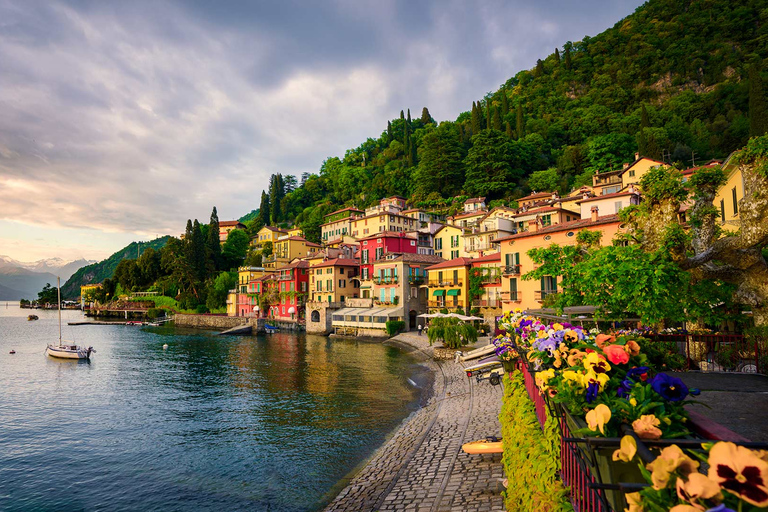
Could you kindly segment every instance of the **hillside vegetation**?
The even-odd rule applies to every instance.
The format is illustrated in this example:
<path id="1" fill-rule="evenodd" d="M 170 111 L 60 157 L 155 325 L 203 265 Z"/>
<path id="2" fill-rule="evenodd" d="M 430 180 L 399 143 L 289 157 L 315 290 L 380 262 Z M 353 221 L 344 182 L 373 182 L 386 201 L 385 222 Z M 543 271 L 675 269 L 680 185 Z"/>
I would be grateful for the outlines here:
<path id="1" fill-rule="evenodd" d="M 768 6 L 765 1 L 739 0 L 651 0 L 602 34 L 567 43 L 541 59 L 533 69 L 521 71 L 496 90 L 485 95 L 454 120 L 436 123 L 426 107 L 412 117 L 409 109 L 390 122 L 378 138 L 370 138 L 341 157 L 327 158 L 316 175 L 305 173 L 298 184 L 293 176 L 274 175 L 269 192 L 262 195 L 259 214 L 252 222 L 254 230 L 268 222 L 274 224 L 297 222 L 310 240 L 319 241 L 322 216 L 345 205 L 368 206 L 383 197 L 396 194 L 409 198 L 415 205 L 449 212 L 459 206 L 447 199 L 459 195 L 483 195 L 499 202 L 509 202 L 534 190 L 557 189 L 564 192 L 590 181 L 592 173 L 612 170 L 633 159 L 635 152 L 684 167 L 723 157 L 745 144 L 749 137 L 765 132 L 766 112 L 761 70 L 768 43 Z"/>

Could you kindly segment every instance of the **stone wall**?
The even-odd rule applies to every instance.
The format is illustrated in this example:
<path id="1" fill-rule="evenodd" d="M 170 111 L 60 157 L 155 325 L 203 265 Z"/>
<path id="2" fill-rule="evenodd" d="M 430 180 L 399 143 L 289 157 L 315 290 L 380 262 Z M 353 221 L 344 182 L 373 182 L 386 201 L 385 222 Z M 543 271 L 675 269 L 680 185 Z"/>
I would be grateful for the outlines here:
<path id="1" fill-rule="evenodd" d="M 332 313 L 337 310 L 334 308 L 329 308 L 321 303 L 307 304 L 306 319 L 306 333 L 326 335 L 332 331 Z M 317 311 L 319 315 L 319 321 L 316 322 L 312 321 L 312 316 L 314 311 Z"/>
<path id="2" fill-rule="evenodd" d="M 174 318 L 175 326 L 223 330 L 242 325 L 248 324 L 251 319 L 243 317 L 235 317 L 211 315 L 185 314 L 176 314 Z"/>

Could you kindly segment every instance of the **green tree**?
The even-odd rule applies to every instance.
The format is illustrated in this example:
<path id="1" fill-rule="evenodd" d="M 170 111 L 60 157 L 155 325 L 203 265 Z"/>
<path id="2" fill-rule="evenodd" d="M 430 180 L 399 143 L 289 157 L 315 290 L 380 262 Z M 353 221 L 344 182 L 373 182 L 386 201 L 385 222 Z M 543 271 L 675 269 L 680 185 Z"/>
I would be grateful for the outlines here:
<path id="1" fill-rule="evenodd" d="M 243 230 L 232 230 L 229 234 L 222 248 L 222 255 L 227 267 L 231 269 L 239 266 L 242 264 L 248 250 L 250 242 L 248 235 Z"/>
<path id="2" fill-rule="evenodd" d="M 194 273 L 197 282 L 203 282 L 207 276 L 206 249 L 205 240 L 200 223 L 195 218 L 193 226 L 191 245 L 191 252 L 192 258 L 190 262 L 192 266 Z M 228 235 L 236 232 L 240 232 L 247 237 L 247 236 L 239 230 L 235 230 Z"/>
<path id="3" fill-rule="evenodd" d="M 260 204 L 259 211 L 258 222 L 262 227 L 270 224 L 270 220 L 271 210 L 270 200 L 269 196 L 266 191 L 262 191 Z"/>
<path id="4" fill-rule="evenodd" d="M 445 196 L 452 196 L 458 194 L 464 181 L 463 168 L 463 154 L 460 139 L 456 127 L 453 123 L 441 123 L 438 127 L 425 135 L 422 140 L 418 167 L 414 175 L 415 189 L 418 194 L 426 196 L 435 191 Z"/>
<path id="5" fill-rule="evenodd" d="M 481 130 L 481 122 L 479 110 L 479 106 L 473 101 L 471 113 L 471 127 L 473 135 L 479 134 Z"/>
<path id="6" fill-rule="evenodd" d="M 564 58 L 565 66 L 567 70 L 571 70 L 572 68 L 572 63 L 571 52 L 572 44 L 569 40 L 564 46 Z"/>
<path id="7" fill-rule="evenodd" d="M 52 287 L 50 283 L 46 283 L 46 284 L 40 292 L 38 292 L 38 300 L 37 298 L 39 304 L 58 304 L 58 287 Z"/>
<path id="8" fill-rule="evenodd" d="M 270 203 L 270 220 L 272 225 L 277 225 L 282 219 L 282 213 L 281 209 L 282 201 L 285 196 L 285 192 L 284 183 L 282 175 L 278 173 L 271 176 L 269 193 Z"/>
<path id="9" fill-rule="evenodd" d="M 670 151 L 670 141 L 665 128 L 643 128 L 637 135 L 638 152 L 643 156 L 657 160 L 664 161 L 666 153 Z"/>
<path id="10" fill-rule="evenodd" d="M 556 64 L 560 65 L 560 55 L 559 50 L 560 49 L 556 48 L 554 54 L 554 56 Z"/>
<path id="11" fill-rule="evenodd" d="M 218 309 L 226 306 L 226 300 L 230 289 L 234 289 L 237 285 L 238 276 L 237 272 L 220 272 L 210 284 L 207 291 L 206 306 L 211 310 Z"/>
<path id="12" fill-rule="evenodd" d="M 209 223 L 206 243 L 209 272 L 213 273 L 220 268 L 221 262 L 221 255 L 220 232 L 219 221 L 216 207 L 214 206 L 211 214 Z"/>
<path id="13" fill-rule="evenodd" d="M 513 142 L 508 139 L 505 134 L 496 130 L 486 130 L 472 137 L 472 147 L 469 151 L 464 161 L 466 170 L 464 188 L 470 195 L 487 196 L 494 198 L 503 196 L 513 181 L 520 177 L 521 173 L 518 169 L 513 169 L 512 164 L 516 159 L 516 148 Z"/>
<path id="14" fill-rule="evenodd" d="M 537 63 L 534 71 L 534 75 L 537 79 L 538 78 L 544 75 L 545 72 L 542 60 L 538 58 Z"/>
<path id="15" fill-rule="evenodd" d="M 750 137 L 759 136 L 765 134 L 768 130 L 768 107 L 766 100 L 765 92 L 761 75 L 760 63 L 759 59 L 754 59 L 753 63 L 749 67 L 749 133 Z"/>
<path id="16" fill-rule="evenodd" d="M 272 241 L 266 241 L 262 246 L 262 250 L 261 250 L 263 257 L 267 258 L 271 256 L 273 252 L 273 245 Z"/>
<path id="17" fill-rule="evenodd" d="M 528 186 L 534 191 L 540 192 L 551 191 L 556 191 L 558 188 L 560 177 L 557 168 L 552 167 L 546 170 L 536 171 L 532 173 L 528 180 Z"/>
<path id="18" fill-rule="evenodd" d="M 611 171 L 616 169 L 624 162 L 632 159 L 632 156 L 637 148 L 635 139 L 631 135 L 623 133 L 610 133 L 591 138 L 586 145 L 586 156 L 585 169 L 593 173 L 598 173 Z"/>
<path id="19" fill-rule="evenodd" d="M 434 121 L 431 116 L 429 112 L 427 107 L 423 107 L 421 115 L 421 121 L 424 126 L 431 123 L 434 124 Z"/>
<path id="20" fill-rule="evenodd" d="M 525 126 L 524 122 L 522 105 L 519 102 L 516 106 L 516 134 L 518 139 L 525 137 Z"/>
<path id="21" fill-rule="evenodd" d="M 500 114 L 498 108 L 493 108 L 492 122 L 491 123 L 493 129 L 498 131 L 502 131 L 503 129 Z"/>
<path id="22" fill-rule="evenodd" d="M 509 104 L 506 89 L 505 87 L 502 87 L 500 91 L 501 99 L 501 114 L 502 120 L 505 120 L 507 115 L 509 112 Z"/>

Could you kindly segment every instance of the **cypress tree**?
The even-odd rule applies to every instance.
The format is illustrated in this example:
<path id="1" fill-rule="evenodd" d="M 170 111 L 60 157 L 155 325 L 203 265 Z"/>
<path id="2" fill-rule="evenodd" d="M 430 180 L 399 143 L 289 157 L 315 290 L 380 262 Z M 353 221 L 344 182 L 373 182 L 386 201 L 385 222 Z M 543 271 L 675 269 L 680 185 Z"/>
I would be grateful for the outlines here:
<path id="1" fill-rule="evenodd" d="M 765 134 L 768 130 L 768 107 L 762 80 L 760 73 L 761 70 L 760 61 L 756 59 L 749 68 L 749 115 L 750 129 L 749 133 L 750 137 L 759 136 Z"/>
<path id="2" fill-rule="evenodd" d="M 511 126 L 508 121 L 506 124 L 506 134 L 510 139 L 514 139 L 513 131 L 512 130 Z"/>
<path id="3" fill-rule="evenodd" d="M 281 203 L 285 194 L 284 187 L 284 183 L 281 174 L 273 174 L 270 181 L 270 189 L 269 193 L 270 205 L 270 216 L 271 222 L 274 226 L 282 220 Z"/>
<path id="4" fill-rule="evenodd" d="M 554 54 L 556 63 L 559 65 L 561 60 L 560 57 L 559 49 L 557 47 Z"/>
<path id="5" fill-rule="evenodd" d="M 516 106 L 516 134 L 518 139 L 521 139 L 525 137 L 525 130 L 523 116 L 522 106 L 519 102 Z"/>
<path id="6" fill-rule="evenodd" d="M 505 118 L 509 112 L 509 106 L 508 99 L 505 88 L 501 88 L 501 112 L 502 118 Z"/>
<path id="7" fill-rule="evenodd" d="M 491 108 L 491 102 L 489 98 L 487 101 L 486 99 L 486 129 L 490 130 L 492 126 L 491 125 L 492 121 Z"/>
<path id="8" fill-rule="evenodd" d="M 220 269 L 221 261 L 221 247 L 219 235 L 219 220 L 216 207 L 214 205 L 211 215 L 206 243 L 208 263 L 208 269 L 212 272 Z"/>
<path id="9" fill-rule="evenodd" d="M 190 262 L 192 257 L 191 249 L 192 239 L 193 225 L 191 219 L 188 219 L 186 226 L 184 237 L 183 245 L 184 249 L 184 254 L 187 258 Z"/>
<path id="10" fill-rule="evenodd" d="M 423 107 L 421 116 L 421 120 L 424 125 L 428 124 L 433 122 L 432 118 L 427 108 L 428 107 Z"/>
<path id="11" fill-rule="evenodd" d="M 407 122 L 410 126 L 411 122 L 411 118 L 410 109 L 407 109 Z"/>
<path id="12" fill-rule="evenodd" d="M 544 75 L 544 70 L 543 63 L 541 59 L 538 59 L 534 73 L 534 76 L 538 78 Z"/>
<path id="13" fill-rule="evenodd" d="M 400 118 L 401 120 L 405 120 L 405 115 L 403 110 L 401 110 L 400 114 Z"/>
<path id="14" fill-rule="evenodd" d="M 495 130 L 502 131 L 503 128 L 499 111 L 500 110 L 496 107 L 493 108 L 492 124 L 492 128 Z"/>
<path id="15" fill-rule="evenodd" d="M 192 256 L 191 265 L 197 281 L 204 281 L 206 274 L 206 249 L 205 242 L 200 223 L 195 218 L 192 231 L 191 252 Z"/>
<path id="16" fill-rule="evenodd" d="M 393 133 L 392 128 L 391 121 L 387 121 L 387 144 L 391 143 L 393 139 Z"/>
<path id="17" fill-rule="evenodd" d="M 480 118 L 479 109 L 474 101 L 473 102 L 471 114 L 471 123 L 472 135 L 477 135 L 480 131 L 481 122 Z"/>
<path id="18" fill-rule="evenodd" d="M 258 220 L 259 224 L 263 227 L 269 225 L 270 219 L 271 209 L 269 196 L 266 191 L 262 191 L 261 200 L 259 211 Z"/>
<path id="19" fill-rule="evenodd" d="M 650 127 L 650 123 L 648 114 L 644 104 L 642 104 L 641 107 L 641 123 L 640 125 L 641 129 Z"/>
<path id="20" fill-rule="evenodd" d="M 565 66 L 567 70 L 571 70 L 572 66 L 571 54 L 569 45 L 566 45 L 564 49 L 564 53 L 565 55 L 564 59 L 565 63 Z"/>

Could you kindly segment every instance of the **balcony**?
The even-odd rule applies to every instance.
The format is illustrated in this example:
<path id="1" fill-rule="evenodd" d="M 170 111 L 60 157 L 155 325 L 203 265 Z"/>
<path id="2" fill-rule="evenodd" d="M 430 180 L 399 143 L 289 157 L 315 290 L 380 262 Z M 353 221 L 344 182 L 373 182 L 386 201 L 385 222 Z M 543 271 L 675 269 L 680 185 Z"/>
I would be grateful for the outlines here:
<path id="1" fill-rule="evenodd" d="M 333 309 L 339 309 L 345 306 L 345 302 L 339 302 L 317 301 L 308 301 L 305 305 L 309 308 L 321 307 L 325 307 Z"/>
<path id="2" fill-rule="evenodd" d="M 428 301 L 428 307 L 431 308 L 442 308 L 447 306 L 443 303 L 439 301 Z"/>
<path id="3" fill-rule="evenodd" d="M 285 275 L 281 275 L 278 277 L 278 281 L 289 281 L 293 279 L 293 276 L 289 274 Z"/>
<path id="4" fill-rule="evenodd" d="M 517 264 L 519 265 L 510 265 L 504 266 L 502 271 L 504 275 L 519 275 L 521 272 L 521 265 Z"/>
<path id="5" fill-rule="evenodd" d="M 511 292 L 505 291 L 500 293 L 502 302 L 517 302 L 521 301 L 521 292 L 517 291 Z"/>
<path id="6" fill-rule="evenodd" d="M 489 308 L 500 308 L 502 303 L 501 299 L 497 298 L 493 298 L 489 299 L 476 299 L 472 301 L 472 307 Z"/>
<path id="7" fill-rule="evenodd" d="M 557 294 L 557 290 L 538 290 L 536 291 L 535 292 L 535 300 L 539 302 L 543 302 L 548 296 L 552 295 Z"/>
<path id="8" fill-rule="evenodd" d="M 411 275 L 408 279 L 409 284 L 414 285 L 419 285 L 423 284 L 425 280 L 424 276 L 422 276 Z"/>
<path id="9" fill-rule="evenodd" d="M 429 287 L 443 287 L 462 286 L 463 282 L 462 280 L 447 280 L 429 280 Z"/>
<path id="10" fill-rule="evenodd" d="M 464 249 L 466 253 L 467 252 L 484 251 L 494 249 L 499 244 L 492 243 L 487 243 L 471 245 L 465 245 Z"/>
<path id="11" fill-rule="evenodd" d="M 502 281 L 500 276 L 485 276 L 481 279 L 480 283 L 481 285 L 498 284 Z"/>
<path id="12" fill-rule="evenodd" d="M 379 285 L 384 284 L 398 284 L 400 279 L 396 276 L 387 276 L 381 277 L 376 275 L 373 279 L 374 283 Z"/>

